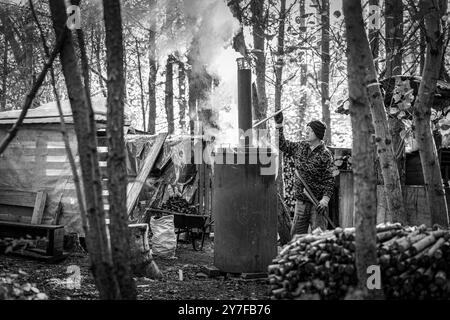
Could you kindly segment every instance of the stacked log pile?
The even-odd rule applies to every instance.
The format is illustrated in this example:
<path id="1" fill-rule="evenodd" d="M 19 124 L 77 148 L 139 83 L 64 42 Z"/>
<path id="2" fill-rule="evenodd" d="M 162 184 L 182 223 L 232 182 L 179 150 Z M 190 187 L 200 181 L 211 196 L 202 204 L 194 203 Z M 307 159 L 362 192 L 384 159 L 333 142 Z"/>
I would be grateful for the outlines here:
<path id="1" fill-rule="evenodd" d="M 161 209 L 170 211 L 178 213 L 191 214 L 198 214 L 198 212 L 195 206 L 194 205 L 190 205 L 184 198 L 177 196 L 172 196 L 174 197 L 171 197 L 162 205 Z"/>
<path id="2" fill-rule="evenodd" d="M 355 263 L 355 228 L 338 228 L 334 230 L 313 234 L 297 236 L 287 245 L 283 248 L 277 257 L 268 268 L 271 299 L 300 299 L 307 295 L 314 295 L 323 300 L 344 299 L 350 288 L 355 288 L 357 284 L 357 277 Z M 403 227 L 398 224 L 377 225 L 377 242 L 378 259 L 381 272 L 382 288 L 385 294 L 386 299 L 450 299 L 450 282 L 448 278 L 450 274 L 450 230 L 434 230 L 428 229 L 424 226 L 414 227 Z"/>

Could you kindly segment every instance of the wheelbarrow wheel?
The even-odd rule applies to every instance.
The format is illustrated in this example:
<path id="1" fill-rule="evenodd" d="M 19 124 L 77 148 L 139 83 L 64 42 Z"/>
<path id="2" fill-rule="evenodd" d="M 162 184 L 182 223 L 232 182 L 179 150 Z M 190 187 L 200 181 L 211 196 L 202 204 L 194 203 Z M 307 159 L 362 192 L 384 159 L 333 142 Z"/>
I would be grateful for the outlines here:
<path id="1" fill-rule="evenodd" d="M 197 239 L 197 237 L 191 234 L 193 249 L 195 251 L 202 251 L 203 249 L 204 242 L 205 238 L 205 231 L 203 230 L 201 234 L 201 239 Z"/>

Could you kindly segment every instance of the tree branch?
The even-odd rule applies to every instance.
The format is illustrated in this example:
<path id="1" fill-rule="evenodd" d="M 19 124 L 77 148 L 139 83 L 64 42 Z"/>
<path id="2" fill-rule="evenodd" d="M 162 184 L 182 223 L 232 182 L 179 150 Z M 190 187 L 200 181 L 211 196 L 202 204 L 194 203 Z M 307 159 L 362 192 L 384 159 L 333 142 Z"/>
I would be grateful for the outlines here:
<path id="1" fill-rule="evenodd" d="M 7 135 L 3 139 L 0 144 L 0 155 L 2 154 L 16 135 L 27 114 L 28 110 L 31 106 L 34 99 L 37 93 L 45 78 L 48 71 L 52 66 L 53 62 L 62 48 L 66 35 L 67 29 L 61 35 L 56 44 L 49 58 L 45 64 L 40 74 L 27 95 L 19 117 L 14 125 L 8 131 Z"/>

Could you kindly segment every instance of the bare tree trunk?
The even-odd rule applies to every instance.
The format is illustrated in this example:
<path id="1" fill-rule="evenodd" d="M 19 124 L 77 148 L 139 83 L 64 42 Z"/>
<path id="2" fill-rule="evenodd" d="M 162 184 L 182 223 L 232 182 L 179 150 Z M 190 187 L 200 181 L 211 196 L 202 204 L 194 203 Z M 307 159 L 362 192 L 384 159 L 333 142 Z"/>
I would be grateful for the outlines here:
<path id="1" fill-rule="evenodd" d="M 321 28 L 322 32 L 321 47 L 321 93 L 322 115 L 322 120 L 327 126 L 324 139 L 326 143 L 331 144 L 331 127 L 330 104 L 329 90 L 330 70 L 330 34 L 329 36 L 330 28 L 330 5 L 329 0 L 322 0 L 321 11 Z"/>
<path id="2" fill-rule="evenodd" d="M 157 70 L 156 55 L 155 51 L 156 47 L 156 27 L 154 22 L 150 28 L 149 35 L 149 67 L 150 67 L 148 84 L 149 88 L 149 104 L 148 127 L 148 131 L 152 134 L 156 134 L 156 92 Z"/>
<path id="3" fill-rule="evenodd" d="M 361 4 L 360 0 L 345 0 L 343 4 L 344 17 L 348 47 L 347 52 L 347 61 L 350 109 L 353 139 L 352 156 L 353 160 L 355 212 L 356 218 L 356 266 L 360 289 L 370 298 L 374 298 L 379 290 L 367 290 L 367 268 L 371 265 L 377 265 L 376 236 L 376 182 L 373 161 L 373 147 L 370 129 L 372 125 L 367 90 L 365 86 L 367 61 L 371 59 L 371 53 L 364 49 L 368 44 L 364 29 Z"/>
<path id="4" fill-rule="evenodd" d="M 255 68 L 256 78 L 257 93 L 259 100 L 259 108 L 255 112 L 255 116 L 256 120 L 263 120 L 267 115 L 267 103 L 265 73 L 266 69 L 265 44 L 265 21 L 264 8 L 265 0 L 251 0 L 252 24 L 253 30 L 254 54 L 256 58 Z M 266 123 L 263 123 L 260 127 L 260 129 L 266 129 Z"/>
<path id="5" fill-rule="evenodd" d="M 386 77 L 392 77 L 390 76 L 401 74 L 401 69 L 402 54 L 401 52 L 403 36 L 403 5 L 402 0 L 393 0 L 385 2 L 386 7 L 385 11 L 386 19 L 385 27 L 386 37 Z M 399 66 L 400 70 L 398 70 Z"/>
<path id="6" fill-rule="evenodd" d="M 142 72 L 141 63 L 139 45 L 138 40 L 139 39 L 135 38 L 135 47 L 137 56 L 138 70 L 139 81 L 140 91 L 141 109 L 143 120 L 142 125 L 143 123 L 143 131 L 146 131 L 146 112 L 145 108 L 144 89 L 143 85 Z"/>
<path id="7" fill-rule="evenodd" d="M 229 2 L 228 0 L 228 5 L 233 15 L 239 22 L 241 26 L 239 31 L 235 35 L 233 39 L 233 49 L 238 52 L 245 56 L 247 55 L 247 51 L 244 34 L 243 31 L 243 27 L 242 10 L 240 6 L 240 1 L 242 0 L 230 0 Z"/>
<path id="8" fill-rule="evenodd" d="M 82 221 L 82 226 L 86 237 L 88 237 L 89 233 L 86 210 L 80 182 L 74 155 L 71 148 L 64 117 L 60 99 L 56 84 L 56 79 L 53 64 L 50 69 L 51 83 L 59 115 L 62 135 L 67 155 L 71 169 L 72 177 L 74 184 Z M 51 55 L 49 48 L 48 48 L 44 32 L 41 24 L 36 14 L 34 7 L 33 0 L 29 0 L 30 9 L 34 20 L 38 28 L 44 50 L 47 59 L 49 59 Z"/>
<path id="9" fill-rule="evenodd" d="M 306 56 L 307 51 L 304 49 L 303 54 L 300 58 L 301 59 L 300 72 L 300 82 L 301 88 L 306 88 L 307 84 L 307 76 L 308 68 Z M 303 126 L 306 108 L 306 92 L 302 92 L 300 99 L 300 103 L 298 107 L 298 121 L 300 124 L 300 126 Z M 299 0 L 300 8 L 299 8 L 301 20 L 300 23 L 300 32 L 304 35 L 306 35 L 307 31 L 306 18 L 302 17 L 305 15 L 305 4 L 306 0 Z M 301 134 L 301 130 L 299 130 L 299 135 Z"/>
<path id="10" fill-rule="evenodd" d="M 97 73 L 99 80 L 99 85 L 102 91 L 103 96 L 105 97 L 107 96 L 105 88 L 103 81 L 102 71 L 101 64 L 100 54 L 101 50 L 101 43 L 100 34 L 98 31 L 96 35 L 95 53 L 96 63 Z"/>
<path id="11" fill-rule="evenodd" d="M 275 84 L 275 111 L 276 111 L 281 109 L 281 103 L 283 84 L 284 51 L 285 26 L 286 12 L 286 0 L 280 0 L 280 6 L 278 36 L 277 61 L 275 67 L 275 75 L 276 79 Z M 290 241 L 290 230 L 283 230 L 283 226 L 288 225 L 283 223 L 283 219 L 280 219 L 284 211 L 284 207 L 282 202 L 284 198 L 283 164 L 283 156 L 281 151 L 279 155 L 278 178 L 277 188 L 280 196 L 277 199 L 277 206 L 279 219 L 278 220 L 278 233 L 280 237 L 280 243 L 283 245 Z M 278 145 L 278 135 L 275 136 L 276 141 L 276 145 Z"/>
<path id="12" fill-rule="evenodd" d="M 365 80 L 362 84 L 367 88 L 367 92 L 370 103 L 369 104 L 375 132 L 375 139 L 380 166 L 383 178 L 388 209 L 394 222 L 408 223 L 404 208 L 402 189 L 394 149 L 393 142 L 388 121 L 382 93 L 379 87 L 376 71 L 373 62 L 370 46 L 363 28 L 353 30 L 353 35 L 359 38 L 361 42 L 357 49 L 362 51 L 358 59 L 362 59 L 366 65 Z"/>
<path id="13" fill-rule="evenodd" d="M 1 156 L 10 143 L 15 137 L 26 116 L 28 111 L 32 105 L 36 95 L 44 80 L 49 69 L 51 69 L 53 63 L 58 54 L 62 49 L 64 38 L 63 36 L 58 38 L 55 48 L 49 58 L 46 62 L 43 68 L 36 81 L 30 89 L 26 96 L 22 107 L 19 116 L 13 126 L 9 129 L 7 133 L 0 142 L 0 154 Z"/>
<path id="14" fill-rule="evenodd" d="M 386 1 L 386 24 L 385 28 L 386 40 L 386 72 L 385 74 L 386 78 L 402 74 L 402 56 L 403 34 L 403 5 L 402 0 L 394 0 L 392 1 Z M 405 146 L 399 133 L 404 129 L 404 125 L 402 121 L 396 117 L 391 116 L 389 119 L 390 133 L 391 133 L 394 152 L 397 156 L 396 160 L 401 182 L 404 186 L 406 178 L 406 155 Z M 395 79 L 390 80 L 389 90 L 393 90 L 395 86 Z"/>
<path id="15" fill-rule="evenodd" d="M 0 111 L 5 111 L 6 109 L 7 95 L 7 84 L 8 64 L 8 42 L 6 36 L 4 38 L 4 47 L 3 60 L 2 87 L 2 97 L 0 103 Z"/>
<path id="16" fill-rule="evenodd" d="M 425 24 L 423 20 L 423 18 L 421 18 L 420 25 L 421 25 L 420 30 L 420 67 L 419 71 L 421 76 L 423 73 L 425 62 L 426 46 L 426 36 L 424 31 L 425 29 Z"/>
<path id="17" fill-rule="evenodd" d="M 110 206 L 109 214 L 111 222 L 109 227 L 111 242 L 112 257 L 122 299 L 136 299 L 137 294 L 135 285 L 132 275 L 130 262 L 131 258 L 130 236 L 128 226 L 128 220 L 126 203 L 127 180 L 125 143 L 124 138 L 124 93 L 125 89 L 124 68 L 124 57 L 121 9 L 120 0 L 103 0 L 103 7 L 106 36 L 105 40 L 107 57 L 107 90 L 108 94 L 107 101 L 108 108 L 107 115 L 108 159 L 107 163 L 109 195 L 108 199 Z"/>
<path id="18" fill-rule="evenodd" d="M 188 100 L 189 114 L 189 130 L 191 135 L 195 135 L 195 124 L 197 113 L 197 106 L 198 92 L 199 90 L 198 85 L 198 81 L 196 81 L 197 76 L 196 78 L 192 69 L 188 71 L 188 82 L 189 96 Z"/>
<path id="19" fill-rule="evenodd" d="M 185 117 L 187 105 L 186 96 L 186 73 L 185 66 L 183 62 L 179 61 L 178 64 L 178 80 L 179 102 L 179 122 L 180 128 L 181 128 L 183 132 L 186 128 L 185 129 L 186 124 Z"/>
<path id="20" fill-rule="evenodd" d="M 165 107 L 168 126 L 168 133 L 173 135 L 174 131 L 174 120 L 173 95 L 174 97 L 173 90 L 173 58 L 174 57 L 170 56 L 167 58 L 166 69 L 165 94 Z"/>
<path id="21" fill-rule="evenodd" d="M 25 66 L 24 71 L 26 76 L 25 80 L 27 91 L 32 86 L 35 80 L 34 69 L 33 45 L 33 26 L 32 17 L 27 13 L 25 28 L 24 26 L 25 41 L 24 45 L 25 61 Z M 38 104 L 38 101 L 35 101 L 35 104 Z"/>
<path id="22" fill-rule="evenodd" d="M 286 4 L 286 0 L 281 0 L 280 3 L 279 26 L 278 31 L 277 60 L 275 67 L 275 111 L 280 110 L 281 108 L 281 101 L 283 85 L 282 83 L 283 79 L 284 55 L 284 49 L 285 27 L 285 18 Z"/>
<path id="23" fill-rule="evenodd" d="M 375 69 L 378 74 L 379 71 L 379 66 L 378 59 L 379 55 L 380 31 L 378 28 L 371 28 L 369 31 L 369 40 L 371 48 L 373 59 L 374 59 Z M 378 11 L 377 14 L 380 14 L 379 4 L 379 0 L 369 0 L 369 4 L 372 6 L 376 7 Z"/>
<path id="24" fill-rule="evenodd" d="M 71 148 L 64 117 L 60 99 L 58 91 L 56 85 L 56 79 L 54 70 L 53 65 L 50 70 L 51 79 L 51 83 L 59 115 L 60 121 L 61 131 L 64 143 L 65 148 L 71 169 L 73 182 L 75 187 L 82 223 L 83 230 L 85 234 L 85 237 L 89 237 L 89 231 L 86 211 L 85 207 L 84 200 L 76 164 L 74 155 Z M 50 51 L 47 45 L 45 36 L 41 25 L 37 17 L 34 7 L 33 0 L 29 0 L 30 9 L 34 19 L 39 31 L 45 54 L 47 59 L 51 57 Z"/>
<path id="25" fill-rule="evenodd" d="M 100 181 L 100 172 L 98 164 L 96 133 L 93 111 L 86 102 L 90 97 L 86 96 L 79 70 L 71 33 L 67 31 L 67 37 L 60 55 L 61 64 L 71 105 L 78 145 L 86 205 L 86 210 L 88 215 L 90 234 L 87 243 L 92 265 L 92 271 L 101 299 L 120 299 L 120 290 L 114 272 L 107 234 L 102 198 L 102 193 Z M 64 2 L 59 0 L 50 0 L 50 9 L 54 28 L 57 38 L 66 28 L 67 15 Z"/>
<path id="26" fill-rule="evenodd" d="M 426 1 L 420 0 L 420 10 L 425 19 L 425 25 L 427 36 L 427 49 L 424 68 L 418 94 L 414 106 L 414 113 L 415 133 L 420 155 L 428 204 L 431 212 L 431 220 L 432 224 L 438 224 L 444 227 L 449 227 L 449 222 L 448 211 L 440 168 L 439 160 L 435 143 L 430 125 L 431 108 L 433 103 L 436 86 L 443 54 L 443 26 L 441 20 L 447 9 L 447 4 L 446 0 L 440 0 Z"/>
<path id="27" fill-rule="evenodd" d="M 12 22 L 9 16 L 8 6 L 4 7 L 0 7 L 0 20 L 2 24 L 3 28 L 3 33 L 10 46 L 17 65 L 22 66 L 23 61 L 25 57 L 25 54 L 22 49 L 20 44 L 16 39 L 14 34 L 14 30 L 12 26 Z M 23 73 L 23 70 L 20 71 Z"/>

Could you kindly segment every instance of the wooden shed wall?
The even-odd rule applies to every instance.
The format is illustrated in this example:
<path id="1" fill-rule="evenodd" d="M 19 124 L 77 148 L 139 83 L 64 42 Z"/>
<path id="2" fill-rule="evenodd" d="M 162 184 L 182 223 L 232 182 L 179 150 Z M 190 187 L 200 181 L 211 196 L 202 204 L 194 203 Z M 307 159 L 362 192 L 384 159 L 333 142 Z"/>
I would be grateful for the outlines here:
<path id="1" fill-rule="evenodd" d="M 19 190 L 36 192 L 42 190 L 47 191 L 48 195 L 42 223 L 47 224 L 64 224 L 66 232 L 75 232 L 83 236 L 83 231 L 71 168 L 67 156 L 59 124 L 40 124 L 23 124 L 17 135 L 0 158 L 0 189 Z M 102 178 L 103 197 L 105 210 L 109 211 L 107 184 L 106 162 L 107 156 L 106 137 L 98 136 L 98 151 L 100 170 Z M 78 173 L 81 178 L 76 136 L 73 125 L 67 124 L 68 134 L 72 152 L 75 157 Z M 0 205 L 0 219 L 18 221 L 16 216 L 9 216 L 5 207 L 3 211 Z M 0 140 L 6 135 L 10 125 L 0 125 Z M 104 125 L 98 124 L 99 128 Z"/>
<path id="2" fill-rule="evenodd" d="M 77 200 L 75 194 L 71 170 L 67 157 L 63 140 L 57 124 L 24 124 L 19 131 L 16 136 L 0 158 L 0 193 L 2 189 L 29 191 L 35 192 L 45 190 L 48 195 L 42 223 L 55 224 L 59 212 L 63 213 L 60 217 L 60 223 L 67 225 L 67 231 L 72 231 L 82 228 L 78 212 Z M 71 148 L 76 156 L 76 141 L 73 126 L 68 125 L 68 131 Z M 0 220 L 14 220 L 18 218 L 9 214 L 7 210 L 1 211 Z M 0 125 L 0 140 L 6 135 L 10 125 Z"/>

